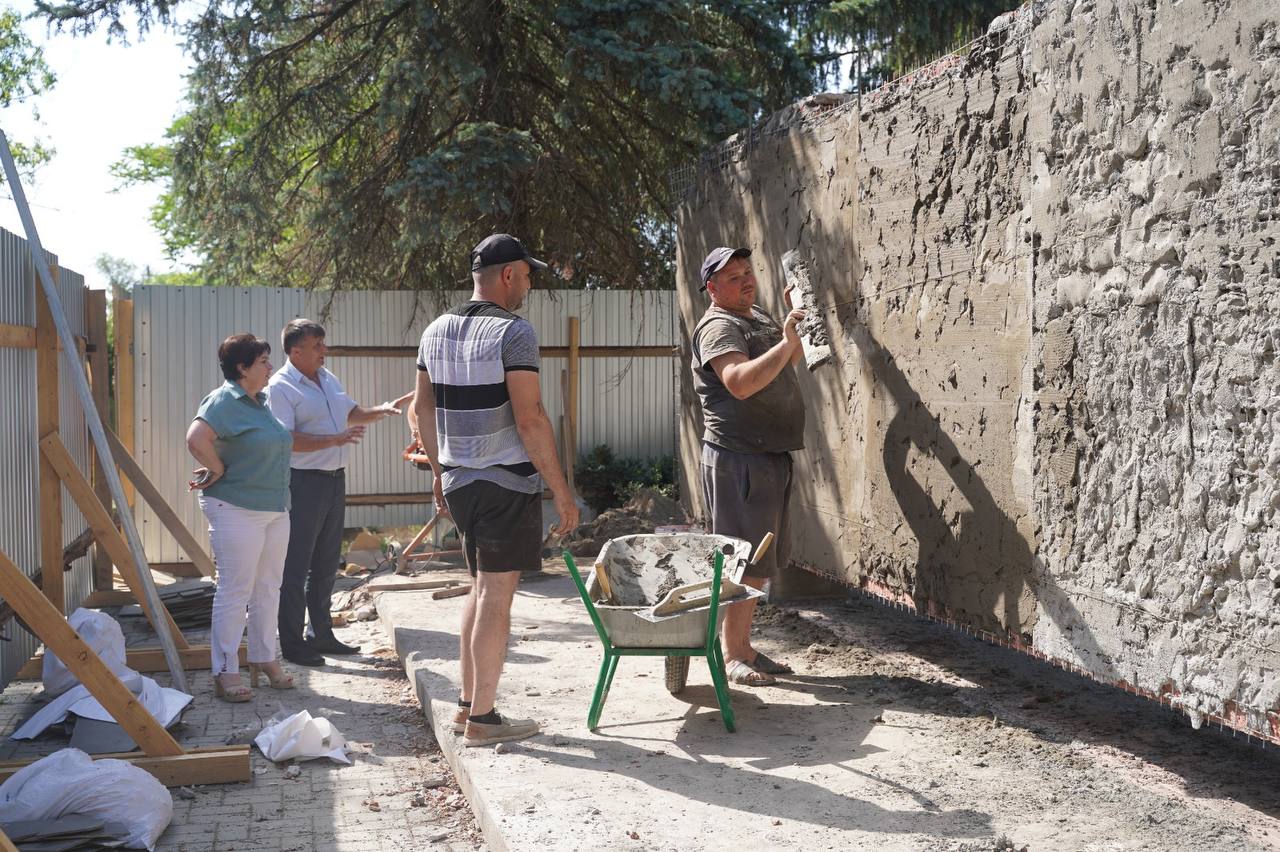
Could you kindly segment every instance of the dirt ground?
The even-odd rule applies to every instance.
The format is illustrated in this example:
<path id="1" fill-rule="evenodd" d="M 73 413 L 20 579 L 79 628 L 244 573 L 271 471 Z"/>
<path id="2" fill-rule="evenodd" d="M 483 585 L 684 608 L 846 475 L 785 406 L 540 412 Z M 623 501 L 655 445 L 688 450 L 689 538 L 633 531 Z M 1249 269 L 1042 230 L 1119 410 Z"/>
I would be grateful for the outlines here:
<path id="1" fill-rule="evenodd" d="M 1280 849 L 1280 749 L 1215 730 L 1193 730 L 1184 715 L 921 619 L 857 595 L 847 601 L 795 608 L 766 607 L 757 619 L 760 646 L 776 658 L 789 660 L 799 674 L 779 683 L 800 688 L 821 687 L 831 702 L 870 697 L 883 708 L 870 723 L 896 732 L 872 769 L 884 784 L 924 793 L 916 796 L 923 807 L 950 810 L 987 802 L 992 811 L 1050 814 L 1063 832 L 1045 831 L 1043 819 L 1034 829 L 1006 831 L 996 842 L 961 842 L 947 849 Z M 816 745 L 796 750 L 797 762 L 828 750 Z M 1039 780 L 1032 786 L 1025 782 L 1029 771 Z M 974 790 L 975 770 L 983 790 Z"/>

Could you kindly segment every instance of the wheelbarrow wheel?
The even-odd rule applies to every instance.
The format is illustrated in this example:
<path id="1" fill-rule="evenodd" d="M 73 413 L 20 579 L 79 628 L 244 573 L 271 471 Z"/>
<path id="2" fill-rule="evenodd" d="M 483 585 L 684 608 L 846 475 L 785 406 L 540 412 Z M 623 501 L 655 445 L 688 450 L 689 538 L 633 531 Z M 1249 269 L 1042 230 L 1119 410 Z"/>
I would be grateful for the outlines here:
<path id="1" fill-rule="evenodd" d="M 667 656 L 665 660 L 665 681 L 666 687 L 671 694 L 676 695 L 683 691 L 687 681 L 690 663 L 690 656 Z"/>

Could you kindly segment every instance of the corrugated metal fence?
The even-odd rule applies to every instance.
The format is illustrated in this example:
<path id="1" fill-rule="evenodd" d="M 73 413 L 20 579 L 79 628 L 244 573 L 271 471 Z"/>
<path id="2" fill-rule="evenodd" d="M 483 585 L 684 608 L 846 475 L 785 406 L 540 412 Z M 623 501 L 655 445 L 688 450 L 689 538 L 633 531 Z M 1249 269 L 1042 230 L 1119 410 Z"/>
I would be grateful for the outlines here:
<path id="1" fill-rule="evenodd" d="M 423 328 L 446 306 L 469 297 L 461 292 L 440 303 L 423 301 L 410 292 L 313 293 L 298 289 L 142 287 L 134 291 L 136 390 L 135 456 L 186 524 L 206 543 L 207 532 L 195 498 L 184 487 L 193 464 L 184 445 L 184 434 L 200 400 L 221 381 L 215 348 L 229 334 L 248 331 L 273 343 L 272 364 L 281 366 L 280 331 L 288 320 L 305 315 L 326 325 L 329 346 L 377 347 L 416 346 Z M 580 453 L 604 442 L 623 458 L 673 455 L 677 389 L 674 358 L 599 357 L 581 359 L 577 441 Z M 675 346 L 674 294 L 669 291 L 532 291 L 522 312 L 535 326 L 542 346 L 568 346 L 568 316 L 580 317 L 580 346 Z M 400 418 L 374 424 L 352 454 L 347 487 L 352 494 L 419 494 L 429 488 L 429 475 L 401 461 L 400 453 L 408 441 L 407 424 Z M 412 390 L 416 373 L 411 355 L 396 357 L 331 357 L 327 365 L 360 404 L 375 404 Z M 391 526 L 421 522 L 429 511 L 425 505 L 348 507 L 348 526 Z M 148 558 L 154 562 L 187 561 L 153 513 L 140 502 L 138 516 Z M 564 358 L 545 358 L 541 379 L 544 404 L 554 425 L 563 412 L 560 374 Z"/>
<path id="2" fill-rule="evenodd" d="M 28 575 L 34 575 L 40 568 L 40 495 L 36 392 L 36 352 L 32 349 L 0 347 L 0 386 L 5 394 L 0 410 L 0 502 L 0 549 Z M 26 240 L 0 229 L 0 325 L 35 327 L 37 281 Z M 90 472 L 90 456 L 84 416 L 71 384 L 72 360 L 63 353 L 59 358 L 59 436 L 87 479 Z M 4 628 L 10 641 L 0 643 L 0 683 L 5 683 L 32 655 L 40 644 L 14 621 Z M 72 333 L 82 337 L 85 333 L 85 304 L 83 276 L 63 268 L 58 272 L 58 292 Z M 72 611 L 92 589 L 91 561 L 86 557 L 77 560 L 64 576 L 66 612 Z M 85 519 L 63 489 L 62 543 L 65 547 L 86 528 Z M 56 256 L 48 254 L 49 263 L 56 264 Z"/>

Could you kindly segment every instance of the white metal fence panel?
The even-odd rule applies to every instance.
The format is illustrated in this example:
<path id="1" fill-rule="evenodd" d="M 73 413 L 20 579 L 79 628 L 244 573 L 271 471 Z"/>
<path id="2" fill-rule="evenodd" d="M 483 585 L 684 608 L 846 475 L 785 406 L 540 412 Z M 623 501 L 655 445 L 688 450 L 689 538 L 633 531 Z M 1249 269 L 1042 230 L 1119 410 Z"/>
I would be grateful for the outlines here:
<path id="1" fill-rule="evenodd" d="M 193 464 L 185 449 L 184 434 L 200 400 L 221 381 L 215 348 L 230 333 L 251 332 L 272 342 L 272 364 L 281 365 L 280 331 L 288 320 L 304 315 L 324 323 L 331 346 L 416 346 L 423 328 L 446 307 L 469 296 L 460 292 L 440 302 L 401 292 L 311 293 L 295 289 L 143 287 L 134 290 L 136 396 L 136 454 L 143 468 L 202 543 L 208 540 L 196 499 L 184 487 Z M 673 454 L 677 387 L 675 358 L 609 358 L 581 358 L 577 441 L 579 453 L 605 442 L 621 457 L 653 457 Z M 674 294 L 669 291 L 533 291 L 524 310 L 544 346 L 568 346 L 568 316 L 579 316 L 581 346 L 675 346 Z M 414 494 L 429 490 L 429 475 L 400 460 L 409 433 L 403 418 L 373 425 L 353 452 L 347 478 L 349 494 Z M 412 390 L 417 375 L 413 357 L 331 357 L 327 365 L 361 404 L 375 404 Z M 422 504 L 348 508 L 348 526 L 391 526 L 421 522 L 430 510 Z M 187 560 L 147 506 L 139 505 L 137 514 L 148 558 L 159 563 Z M 563 413 L 560 374 L 566 359 L 546 357 L 541 378 L 544 404 L 554 425 Z"/>
<path id="2" fill-rule="evenodd" d="M 0 348 L 0 384 L 6 396 L 0 408 L 0 429 L 5 439 L 0 445 L 0 549 L 28 575 L 34 575 L 40 568 L 39 465 L 36 404 L 36 358 L 33 349 Z M 37 282 L 26 240 L 0 229 L 0 324 L 35 326 Z M 60 437 L 82 472 L 89 476 L 89 451 L 83 413 L 71 385 L 72 360 L 63 355 L 59 360 L 59 392 Z M 12 621 L 4 630 L 11 641 L 0 644 L 0 683 L 7 683 L 13 673 L 31 657 L 39 643 Z M 82 337 L 85 332 L 83 277 L 65 268 L 59 272 L 59 297 L 73 333 Z M 92 589 L 91 563 L 87 557 L 77 560 L 64 576 L 65 601 L 70 612 Z M 63 545 L 69 544 L 86 526 L 82 515 L 63 489 Z M 56 256 L 48 255 L 49 262 L 56 265 Z"/>

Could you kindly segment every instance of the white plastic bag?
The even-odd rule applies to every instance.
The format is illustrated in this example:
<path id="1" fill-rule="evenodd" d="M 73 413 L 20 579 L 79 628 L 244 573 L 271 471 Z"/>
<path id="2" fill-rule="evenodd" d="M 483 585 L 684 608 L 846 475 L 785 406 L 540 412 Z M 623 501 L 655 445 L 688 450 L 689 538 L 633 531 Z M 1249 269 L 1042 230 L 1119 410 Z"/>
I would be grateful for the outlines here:
<path id="1" fill-rule="evenodd" d="M 113 673 L 122 678 L 133 673 L 126 663 L 125 640 L 120 626 L 110 615 L 94 610 L 79 608 L 68 619 L 69 624 L 102 660 Z M 45 690 L 51 696 L 59 695 L 77 685 L 79 681 L 53 653 L 46 653 L 43 658 L 42 679 Z"/>
<path id="2" fill-rule="evenodd" d="M 307 760 L 326 757 L 341 763 L 350 764 L 343 735 L 324 717 L 314 717 L 306 710 L 286 716 L 283 710 L 272 718 L 255 739 L 255 743 L 265 756 L 274 762 L 290 760 Z"/>
<path id="3" fill-rule="evenodd" d="M 0 786 L 0 822 L 50 819 L 73 814 L 85 815 L 122 826 L 127 833 L 121 838 L 128 847 L 152 849 L 173 818 L 173 800 L 167 789 L 149 773 L 124 761 L 109 759 L 94 761 L 78 749 L 64 749 L 21 769 Z"/>

